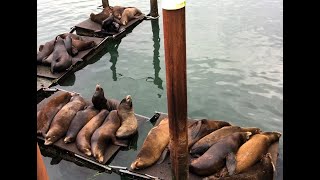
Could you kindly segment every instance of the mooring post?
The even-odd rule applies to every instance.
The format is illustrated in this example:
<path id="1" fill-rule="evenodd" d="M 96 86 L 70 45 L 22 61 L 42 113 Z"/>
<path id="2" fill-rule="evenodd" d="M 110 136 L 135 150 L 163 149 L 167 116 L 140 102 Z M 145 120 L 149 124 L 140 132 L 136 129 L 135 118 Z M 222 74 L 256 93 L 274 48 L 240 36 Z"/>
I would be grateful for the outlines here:
<path id="1" fill-rule="evenodd" d="M 102 0 L 102 4 L 103 8 L 108 7 L 109 7 L 109 3 L 108 0 Z"/>
<path id="2" fill-rule="evenodd" d="M 49 177 L 47 173 L 45 165 L 43 161 L 42 157 L 38 144 L 37 145 L 37 180 L 49 180 Z"/>
<path id="3" fill-rule="evenodd" d="M 178 180 L 186 180 L 189 178 L 188 157 L 187 121 L 187 106 L 186 61 L 186 41 L 185 18 L 185 0 L 162 0 L 163 16 L 164 46 L 165 52 L 166 78 L 168 111 L 170 139 L 170 156 L 173 179 Z"/>
<path id="4" fill-rule="evenodd" d="M 150 0 L 150 16 L 154 17 L 158 17 L 158 4 L 157 0 Z"/>

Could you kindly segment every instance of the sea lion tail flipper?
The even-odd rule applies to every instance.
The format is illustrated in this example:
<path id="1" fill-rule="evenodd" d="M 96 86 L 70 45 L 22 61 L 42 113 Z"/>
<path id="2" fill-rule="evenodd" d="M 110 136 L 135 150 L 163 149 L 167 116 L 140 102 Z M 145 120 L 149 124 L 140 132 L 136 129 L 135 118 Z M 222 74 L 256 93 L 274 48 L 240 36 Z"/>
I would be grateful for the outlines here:
<path id="1" fill-rule="evenodd" d="M 159 164 L 163 163 L 163 162 L 166 158 L 169 153 L 169 149 L 168 146 L 167 146 L 162 153 L 160 157 L 157 162 L 157 164 Z"/>
<path id="2" fill-rule="evenodd" d="M 83 59 L 79 58 L 72 58 L 72 65 L 73 65 L 80 61 L 83 61 Z"/>
<path id="3" fill-rule="evenodd" d="M 236 161 L 235 154 L 232 152 L 228 154 L 226 158 L 226 166 L 228 170 L 230 176 L 234 174 L 235 173 L 236 165 Z"/>
<path id="4" fill-rule="evenodd" d="M 74 56 L 78 54 L 78 49 L 73 46 L 72 47 L 72 51 L 71 49 L 72 56 Z"/>
<path id="5" fill-rule="evenodd" d="M 40 45 L 39 47 L 39 51 L 43 51 L 42 50 L 44 46 L 45 45 Z"/>
<path id="6" fill-rule="evenodd" d="M 125 140 L 120 140 L 115 138 L 117 137 L 113 136 L 112 135 L 112 140 L 113 144 L 124 147 L 127 147 L 128 146 Z"/>

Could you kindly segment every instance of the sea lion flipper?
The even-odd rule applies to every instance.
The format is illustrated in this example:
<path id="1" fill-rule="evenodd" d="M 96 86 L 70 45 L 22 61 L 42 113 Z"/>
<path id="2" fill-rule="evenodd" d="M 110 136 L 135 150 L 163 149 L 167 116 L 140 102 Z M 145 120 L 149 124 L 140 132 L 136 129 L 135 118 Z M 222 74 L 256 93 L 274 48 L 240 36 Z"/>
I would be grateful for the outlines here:
<path id="1" fill-rule="evenodd" d="M 43 51 L 42 50 L 44 46 L 45 45 L 40 45 L 39 47 L 39 51 Z"/>
<path id="2" fill-rule="evenodd" d="M 112 135 L 112 140 L 113 144 L 124 147 L 127 147 L 128 146 L 125 140 L 120 140 L 115 138 L 117 137 L 113 136 Z"/>
<path id="3" fill-rule="evenodd" d="M 83 61 L 83 59 L 79 58 L 72 58 L 72 65 L 76 64 L 78 61 Z"/>
<path id="4" fill-rule="evenodd" d="M 72 56 L 74 56 L 78 54 L 78 49 L 73 46 L 72 47 L 72 51 L 71 49 Z"/>
<path id="5" fill-rule="evenodd" d="M 228 170 L 230 176 L 234 174 L 236 167 L 236 161 L 235 154 L 232 152 L 228 154 L 226 158 L 226 166 Z"/>
<path id="6" fill-rule="evenodd" d="M 163 163 L 163 162 L 166 158 L 169 153 L 169 149 L 168 146 L 167 146 L 162 153 L 158 161 L 157 160 L 157 164 L 159 164 Z"/>

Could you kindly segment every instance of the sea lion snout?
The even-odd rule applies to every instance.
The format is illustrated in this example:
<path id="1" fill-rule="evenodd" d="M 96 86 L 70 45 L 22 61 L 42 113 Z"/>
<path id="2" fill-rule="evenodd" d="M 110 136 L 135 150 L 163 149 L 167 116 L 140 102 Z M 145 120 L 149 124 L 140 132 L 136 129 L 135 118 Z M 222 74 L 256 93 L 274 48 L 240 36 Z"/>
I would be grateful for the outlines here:
<path id="1" fill-rule="evenodd" d="M 97 84 L 96 87 L 96 91 L 102 90 L 101 89 L 101 88 L 100 84 Z"/>
<path id="2" fill-rule="evenodd" d="M 131 95 L 127 95 L 126 98 L 126 102 L 131 102 L 132 100 Z"/>
<path id="3" fill-rule="evenodd" d="M 252 134 L 251 132 L 246 132 L 246 140 L 248 140 Z"/>

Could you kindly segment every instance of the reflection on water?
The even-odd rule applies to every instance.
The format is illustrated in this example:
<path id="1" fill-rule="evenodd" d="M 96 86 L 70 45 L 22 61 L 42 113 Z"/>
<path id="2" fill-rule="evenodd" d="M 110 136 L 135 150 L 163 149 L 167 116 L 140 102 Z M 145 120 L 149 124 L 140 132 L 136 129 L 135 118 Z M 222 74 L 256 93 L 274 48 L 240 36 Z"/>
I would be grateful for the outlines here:
<path id="1" fill-rule="evenodd" d="M 112 77 L 114 81 L 117 81 L 117 77 L 116 66 L 117 60 L 119 56 L 118 49 L 120 42 L 121 44 L 121 38 L 120 40 L 112 41 L 108 46 L 108 50 L 110 54 L 111 58 L 110 59 L 111 64 L 112 62 L 112 66 L 110 68 L 112 71 Z"/>

